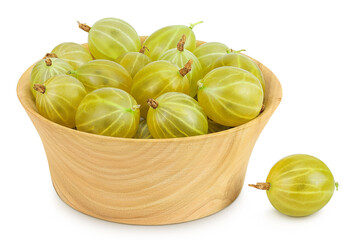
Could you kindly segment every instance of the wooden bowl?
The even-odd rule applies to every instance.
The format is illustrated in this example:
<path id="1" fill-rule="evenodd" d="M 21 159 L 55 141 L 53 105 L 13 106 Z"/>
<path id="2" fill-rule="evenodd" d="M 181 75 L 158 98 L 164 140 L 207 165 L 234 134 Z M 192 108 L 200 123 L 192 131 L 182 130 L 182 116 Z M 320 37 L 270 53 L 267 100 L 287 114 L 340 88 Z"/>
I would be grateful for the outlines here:
<path id="1" fill-rule="evenodd" d="M 117 138 L 91 134 L 64 127 L 48 120 L 40 115 L 37 110 L 30 89 L 30 74 L 32 67 L 26 70 L 18 82 L 17 91 L 18 98 L 35 126 L 41 138 L 47 157 L 53 185 L 60 198 L 71 207 L 81 212 L 94 217 L 114 222 L 145 225 L 158 225 L 184 222 L 208 216 L 223 209 L 234 201 L 242 189 L 249 158 L 257 138 L 282 99 L 281 85 L 276 77 L 268 68 L 256 61 L 264 75 L 266 86 L 265 102 L 266 108 L 257 118 L 243 125 L 217 133 L 191 137 L 170 139 L 137 139 Z"/>

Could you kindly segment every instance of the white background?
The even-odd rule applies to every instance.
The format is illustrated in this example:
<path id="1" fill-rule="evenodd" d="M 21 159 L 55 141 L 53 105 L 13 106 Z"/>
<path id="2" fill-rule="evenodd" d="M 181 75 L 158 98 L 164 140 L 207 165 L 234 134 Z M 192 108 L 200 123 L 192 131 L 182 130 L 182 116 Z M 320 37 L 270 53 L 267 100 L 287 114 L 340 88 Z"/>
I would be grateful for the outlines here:
<path id="1" fill-rule="evenodd" d="M 74 239 L 260 239 L 359 239 L 358 222 L 359 208 L 359 150 L 360 120 L 359 116 L 360 62 L 360 16 L 357 1 L 259 1 L 193 1 L 182 0 L 176 1 L 62 1 L 0 1 L 0 63 L 1 99 L 0 136 L 1 140 L 0 191 L 0 239 Z M 246 48 L 247 54 L 259 60 L 273 71 L 280 80 L 283 87 L 283 100 L 258 140 L 250 160 L 243 190 L 235 202 L 224 210 L 212 216 L 188 223 L 165 226 L 135 226 L 111 223 L 86 216 L 70 208 L 58 198 L 52 186 L 46 158 L 39 136 L 19 102 L 15 92 L 17 81 L 28 67 L 61 42 L 72 41 L 80 43 L 86 42 L 88 35 L 77 27 L 76 20 L 92 24 L 103 17 L 118 17 L 128 22 L 142 35 L 148 35 L 158 28 L 168 25 L 204 21 L 201 25 L 196 26 L 195 33 L 199 40 L 222 42 L 235 49 Z M 332 171 L 340 187 L 326 207 L 312 216 L 301 218 L 293 218 L 282 215 L 272 208 L 264 192 L 249 188 L 247 184 L 265 180 L 270 168 L 281 158 L 294 153 L 304 153 L 313 155 L 324 161 Z"/>

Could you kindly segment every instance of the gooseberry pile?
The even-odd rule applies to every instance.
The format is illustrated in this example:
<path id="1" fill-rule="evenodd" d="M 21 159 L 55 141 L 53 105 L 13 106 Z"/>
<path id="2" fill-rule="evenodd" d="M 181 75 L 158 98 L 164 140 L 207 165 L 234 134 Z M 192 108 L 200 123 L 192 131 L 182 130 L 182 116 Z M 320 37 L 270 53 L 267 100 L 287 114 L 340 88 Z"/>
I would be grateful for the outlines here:
<path id="1" fill-rule="evenodd" d="M 265 82 L 261 71 L 255 62 L 240 51 L 233 51 L 224 44 L 215 42 L 210 42 L 197 46 L 196 38 L 193 29 L 199 22 L 189 26 L 181 25 L 166 26 L 149 35 L 145 40 L 140 37 L 132 26 L 123 20 L 115 18 L 106 18 L 98 21 L 91 27 L 78 22 L 79 28 L 88 33 L 88 43 L 83 45 L 71 42 L 61 43 L 34 65 L 31 74 L 31 90 L 35 98 L 36 106 L 41 115 L 61 125 L 90 133 L 115 137 L 152 139 L 157 138 L 173 138 L 200 135 L 222 131 L 241 125 L 257 117 L 264 108 Z"/>

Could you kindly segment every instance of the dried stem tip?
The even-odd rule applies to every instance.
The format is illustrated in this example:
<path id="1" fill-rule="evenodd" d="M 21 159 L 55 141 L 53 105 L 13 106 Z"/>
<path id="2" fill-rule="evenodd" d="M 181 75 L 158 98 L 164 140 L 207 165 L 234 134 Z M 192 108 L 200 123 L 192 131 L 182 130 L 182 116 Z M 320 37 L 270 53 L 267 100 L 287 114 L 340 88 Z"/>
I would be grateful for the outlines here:
<path id="1" fill-rule="evenodd" d="M 85 32 L 89 32 L 91 28 L 91 27 L 85 24 L 86 23 L 80 23 L 78 20 L 77 22 L 78 24 L 80 29 L 84 30 Z"/>
<path id="2" fill-rule="evenodd" d="M 45 57 L 45 62 L 47 66 L 52 66 L 52 60 L 51 59 L 47 57 L 46 59 Z"/>
<path id="3" fill-rule="evenodd" d="M 54 53 L 47 53 L 43 58 L 43 59 L 50 58 L 58 58 L 58 56 Z"/>
<path id="4" fill-rule="evenodd" d="M 191 65 L 193 64 L 193 60 L 191 58 L 185 65 L 184 67 L 179 70 L 179 72 L 183 77 L 188 73 L 191 71 Z"/>
<path id="5" fill-rule="evenodd" d="M 144 54 L 146 49 L 148 51 L 149 51 L 148 47 L 145 46 L 145 45 L 140 49 L 139 53 L 140 53 Z"/>
<path id="6" fill-rule="evenodd" d="M 260 182 L 256 183 L 258 184 L 249 184 L 248 186 L 256 188 L 262 190 L 269 190 L 270 188 L 270 183 L 266 182 L 264 183 Z"/>
<path id="7" fill-rule="evenodd" d="M 265 105 L 263 104 L 261 108 L 260 113 L 262 113 L 265 109 Z"/>
<path id="8" fill-rule="evenodd" d="M 38 92 L 42 93 L 43 95 L 45 93 L 46 87 L 44 85 L 40 84 L 34 84 L 33 89 L 37 91 Z"/>
<path id="9" fill-rule="evenodd" d="M 147 99 L 147 104 L 154 109 L 156 109 L 158 106 L 158 102 L 157 102 L 153 99 L 149 98 L 151 99 Z"/>
<path id="10" fill-rule="evenodd" d="M 186 35 L 184 35 L 186 34 L 182 35 L 182 37 L 179 41 L 177 45 L 178 52 L 179 51 L 184 51 L 184 47 L 186 40 Z"/>

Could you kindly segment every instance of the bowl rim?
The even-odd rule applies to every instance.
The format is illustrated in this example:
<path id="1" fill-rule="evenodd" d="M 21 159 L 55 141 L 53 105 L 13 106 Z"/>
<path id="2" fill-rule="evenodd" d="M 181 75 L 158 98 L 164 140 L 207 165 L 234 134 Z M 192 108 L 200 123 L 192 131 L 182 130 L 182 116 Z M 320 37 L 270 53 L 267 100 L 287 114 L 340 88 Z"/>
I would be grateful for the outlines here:
<path id="1" fill-rule="evenodd" d="M 203 135 L 199 135 L 186 137 L 173 138 L 151 139 L 129 138 L 107 136 L 84 132 L 71 128 L 66 127 L 52 121 L 42 116 L 23 100 L 20 93 L 24 84 L 22 84 L 23 80 L 28 78 L 29 73 L 31 73 L 31 70 L 36 63 L 32 65 L 23 73 L 18 82 L 16 90 L 18 98 L 20 102 L 28 114 L 32 113 L 31 114 L 54 127 L 59 128 L 64 131 L 69 131 L 70 134 L 78 134 L 82 135 L 86 137 L 93 137 L 102 140 L 106 141 L 110 140 L 122 142 L 149 142 L 153 143 L 176 142 L 183 141 L 187 142 L 195 140 L 205 139 L 226 134 L 229 134 L 237 132 L 254 125 L 267 116 L 272 114 L 280 103 L 282 98 L 282 88 L 280 82 L 273 72 L 260 62 L 252 58 L 250 59 L 254 60 L 259 67 L 269 72 L 273 76 L 272 81 L 275 81 L 278 86 L 278 92 L 277 96 L 272 97 L 276 99 L 276 101 L 272 101 L 272 104 L 268 105 L 257 117 L 244 124 L 221 131 L 213 133 L 208 133 Z M 32 94 L 29 90 L 27 94 Z"/>

